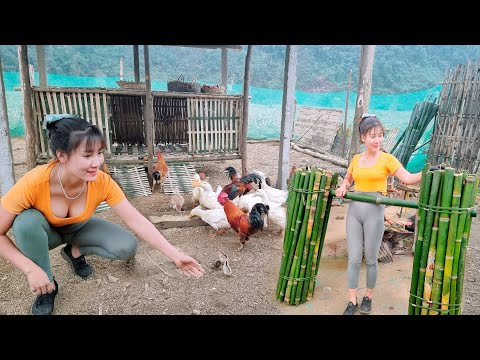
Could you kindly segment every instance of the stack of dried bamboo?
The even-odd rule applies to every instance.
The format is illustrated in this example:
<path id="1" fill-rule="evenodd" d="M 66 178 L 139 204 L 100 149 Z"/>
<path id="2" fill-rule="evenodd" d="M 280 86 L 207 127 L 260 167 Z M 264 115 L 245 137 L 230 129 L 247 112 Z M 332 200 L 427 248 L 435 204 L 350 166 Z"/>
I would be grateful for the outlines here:
<path id="1" fill-rule="evenodd" d="M 396 156 L 405 168 L 406 167 L 419 141 L 423 135 L 429 123 L 438 111 L 438 106 L 436 103 L 436 98 L 429 100 L 430 97 L 426 100 L 416 103 L 412 112 L 409 123 L 407 127 L 398 140 L 392 150 L 392 154 Z"/>
<path id="2" fill-rule="evenodd" d="M 465 171 L 456 173 L 454 169 L 448 167 L 444 170 L 430 171 L 428 163 L 423 170 L 418 208 L 418 223 L 408 313 L 418 315 L 434 314 L 453 315 L 461 313 L 461 307 L 465 262 L 466 249 L 469 239 L 472 211 L 475 204 L 475 195 L 478 190 L 480 175 L 469 174 Z"/>
<path id="3" fill-rule="evenodd" d="M 306 169 L 298 169 L 290 179 L 290 188 L 287 203 L 287 224 L 285 230 L 283 251 L 276 295 L 278 302 L 285 301 L 293 305 L 298 305 L 312 298 L 315 286 L 315 281 L 318 270 L 333 196 L 329 190 L 336 188 L 338 173 L 329 172 L 316 168 Z"/>

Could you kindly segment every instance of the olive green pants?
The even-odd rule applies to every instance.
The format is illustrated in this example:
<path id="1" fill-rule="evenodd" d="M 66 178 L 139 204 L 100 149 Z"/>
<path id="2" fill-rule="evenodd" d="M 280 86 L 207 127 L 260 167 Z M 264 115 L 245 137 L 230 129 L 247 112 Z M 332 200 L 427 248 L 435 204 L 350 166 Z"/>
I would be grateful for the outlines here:
<path id="1" fill-rule="evenodd" d="M 137 248 L 137 238 L 130 232 L 121 226 L 105 220 L 94 217 L 84 222 L 58 227 L 53 227 L 41 212 L 35 209 L 27 209 L 20 213 L 15 219 L 12 226 L 16 244 L 20 251 L 44 270 L 48 274 L 49 280 L 54 281 L 50 262 L 49 251 L 64 243 L 74 243 L 79 246 L 82 255 L 94 254 L 106 258 L 114 260 L 128 260 L 134 256 Z"/>

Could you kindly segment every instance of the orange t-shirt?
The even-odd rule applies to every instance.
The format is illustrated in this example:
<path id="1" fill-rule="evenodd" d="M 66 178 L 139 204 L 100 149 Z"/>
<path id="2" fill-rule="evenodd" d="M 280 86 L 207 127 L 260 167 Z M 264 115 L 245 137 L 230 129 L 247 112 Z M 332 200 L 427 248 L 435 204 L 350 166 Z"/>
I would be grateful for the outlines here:
<path id="1" fill-rule="evenodd" d="M 90 219 L 98 205 L 105 200 L 111 207 L 117 204 L 126 197 L 118 184 L 107 174 L 98 170 L 96 180 L 92 182 L 87 182 L 87 196 L 86 205 L 83 213 L 77 216 L 65 218 L 59 218 L 52 212 L 50 201 L 50 175 L 52 168 L 59 162 L 57 160 L 50 163 L 36 167 L 28 172 L 2 197 L 0 202 L 4 209 L 13 214 L 17 215 L 26 209 L 34 208 L 40 211 L 52 226 L 58 227 L 81 222 Z"/>
<path id="2" fill-rule="evenodd" d="M 388 176 L 395 173 L 402 165 L 395 156 L 387 153 L 381 152 L 376 164 L 370 167 L 359 167 L 358 162 L 361 154 L 356 154 L 353 158 L 347 171 L 352 175 L 354 182 L 354 188 L 356 191 L 367 192 L 380 192 L 386 196 L 387 190 L 387 180 Z"/>

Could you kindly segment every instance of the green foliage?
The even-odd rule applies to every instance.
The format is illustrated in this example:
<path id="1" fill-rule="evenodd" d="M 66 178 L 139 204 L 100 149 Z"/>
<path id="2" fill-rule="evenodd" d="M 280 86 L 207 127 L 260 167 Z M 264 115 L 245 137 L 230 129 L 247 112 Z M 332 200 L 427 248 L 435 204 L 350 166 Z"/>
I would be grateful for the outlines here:
<path id="1" fill-rule="evenodd" d="M 441 82 L 446 70 L 459 64 L 465 64 L 468 59 L 476 59 L 480 57 L 480 46 L 450 45 L 377 45 L 375 54 L 372 89 L 374 94 L 395 94 L 420 90 L 432 87 Z M 349 72 L 352 68 L 352 90 L 356 90 L 361 45 L 299 45 L 297 72 L 297 90 L 310 92 L 321 91 L 345 91 Z M 120 57 L 124 57 L 124 78 L 133 80 L 133 50 L 131 45 L 47 45 L 45 49 L 48 73 L 77 76 L 119 76 Z M 176 79 L 182 73 L 188 81 L 194 76 L 201 82 L 215 84 L 220 82 L 221 55 L 219 49 L 200 49 L 189 47 L 150 45 L 151 79 L 165 82 Z M 285 45 L 255 45 L 253 51 L 251 84 L 256 87 L 281 89 L 283 85 L 284 69 Z M 228 51 L 228 83 L 242 83 L 247 45 L 243 45 L 243 51 Z M 17 49 L 15 45 L 1 45 L 0 51 L 4 71 L 18 71 Z M 36 65 L 36 55 L 35 46 L 31 45 L 28 49 L 30 62 Z M 139 46 L 141 75 L 143 73 L 143 47 Z"/>

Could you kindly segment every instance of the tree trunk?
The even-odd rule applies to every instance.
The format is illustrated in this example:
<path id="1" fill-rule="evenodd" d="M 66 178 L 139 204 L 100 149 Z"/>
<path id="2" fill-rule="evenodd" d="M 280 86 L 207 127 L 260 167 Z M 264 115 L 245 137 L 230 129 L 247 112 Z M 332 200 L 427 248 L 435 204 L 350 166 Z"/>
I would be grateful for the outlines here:
<path id="1" fill-rule="evenodd" d="M 248 45 L 245 63 L 244 83 L 243 96 L 243 116 L 241 129 L 241 133 L 240 154 L 242 158 L 241 162 L 242 166 L 242 176 L 246 176 L 248 167 L 247 164 L 247 142 L 248 124 L 249 102 L 250 73 L 250 67 L 252 55 L 253 47 L 252 45 Z"/>
<path id="2" fill-rule="evenodd" d="M 281 124 L 280 143 L 277 181 L 276 186 L 278 189 L 287 190 L 287 182 L 289 174 L 289 160 L 290 144 L 295 107 L 294 101 L 295 97 L 296 76 L 298 45 L 287 45 L 285 57 L 284 84 L 283 92 L 282 115 Z"/>
<path id="3" fill-rule="evenodd" d="M 227 93 L 227 89 L 228 71 L 228 50 L 222 47 L 221 52 L 221 84 L 224 88 L 225 90 L 225 94 Z"/>
<path id="4" fill-rule="evenodd" d="M 12 150 L 9 127 L 4 85 L 2 63 L 0 57 L 0 197 L 5 195 L 8 190 L 15 184 Z"/>
<path id="5" fill-rule="evenodd" d="M 18 52 L 19 64 L 21 79 L 21 85 L 23 97 L 23 108 L 25 129 L 26 151 L 26 158 L 27 170 L 30 170 L 36 167 L 36 155 L 35 151 L 36 147 L 36 137 L 32 105 L 32 92 L 30 84 L 28 62 L 27 45 L 18 45 Z"/>
<path id="6" fill-rule="evenodd" d="M 375 50 L 375 45 L 363 45 L 361 52 L 360 70 L 354 118 L 352 126 L 352 135 L 350 148 L 348 156 L 348 162 L 350 163 L 353 156 L 359 152 L 360 141 L 360 137 L 358 125 L 362 115 L 368 111 L 371 93 L 372 76 Z"/>
<path id="7" fill-rule="evenodd" d="M 148 154 L 148 178 L 150 186 L 154 185 L 152 176 L 153 170 L 153 161 L 154 151 L 153 147 L 154 143 L 153 134 L 154 127 L 153 110 L 153 100 L 151 92 L 150 63 L 149 65 L 149 50 L 148 45 L 144 45 L 144 52 L 145 74 L 146 94 L 146 98 L 144 108 L 144 122 Z"/>
<path id="8" fill-rule="evenodd" d="M 45 58 L 44 45 L 36 45 L 37 63 L 39 75 L 39 86 L 42 87 L 47 87 L 47 78 L 46 63 Z"/>
<path id="9" fill-rule="evenodd" d="M 140 78 L 139 59 L 139 46 L 137 45 L 133 45 L 133 51 L 134 69 L 134 76 L 135 82 L 140 82 Z"/>

